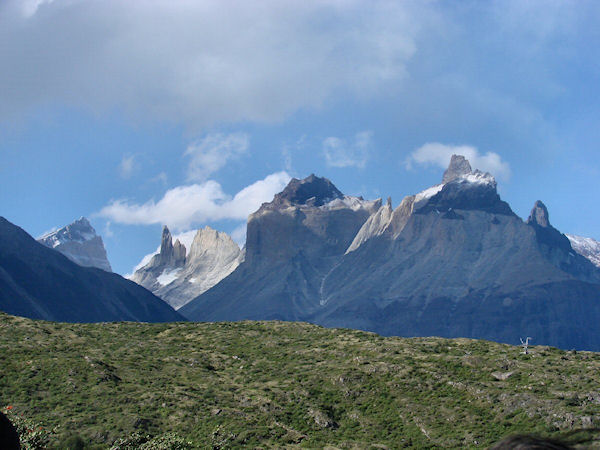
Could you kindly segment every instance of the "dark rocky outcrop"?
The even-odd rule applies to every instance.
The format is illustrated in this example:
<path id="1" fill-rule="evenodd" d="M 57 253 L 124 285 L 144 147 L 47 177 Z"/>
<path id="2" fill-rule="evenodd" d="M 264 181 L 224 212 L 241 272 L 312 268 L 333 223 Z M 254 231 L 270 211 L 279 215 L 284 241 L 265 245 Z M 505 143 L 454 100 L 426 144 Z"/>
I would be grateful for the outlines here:
<path id="1" fill-rule="evenodd" d="M 169 305 L 142 287 L 116 274 L 95 268 L 83 267 L 73 262 L 62 254 L 37 242 L 24 231 L 4 218 L 0 218 L 0 310 L 12 314 L 37 319 L 72 322 L 128 321 L 161 322 L 184 320 Z"/>
<path id="2" fill-rule="evenodd" d="M 298 205 L 321 206 L 332 200 L 343 198 L 343 194 L 335 187 L 331 181 L 325 178 L 320 178 L 313 174 L 302 180 L 293 178 L 282 192 L 275 195 L 274 200 L 267 205 L 273 208 L 278 208 L 284 205 Z"/>

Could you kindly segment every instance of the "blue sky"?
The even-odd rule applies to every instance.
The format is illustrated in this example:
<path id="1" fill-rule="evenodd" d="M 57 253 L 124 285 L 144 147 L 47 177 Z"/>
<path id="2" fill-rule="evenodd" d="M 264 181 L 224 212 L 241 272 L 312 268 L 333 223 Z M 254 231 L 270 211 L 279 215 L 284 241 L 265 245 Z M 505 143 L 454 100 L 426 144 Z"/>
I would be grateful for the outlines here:
<path id="1" fill-rule="evenodd" d="M 103 237 L 113 269 L 124 274 L 158 246 L 161 226 L 166 223 L 177 233 L 208 225 L 232 233 L 242 243 L 245 217 L 284 186 L 290 176 L 303 177 L 313 173 L 330 178 L 343 193 L 371 198 L 392 196 L 395 206 L 402 198 L 439 182 L 448 156 L 454 151 L 468 152 L 479 168 L 490 171 L 498 178 L 500 194 L 522 218 L 539 198 L 549 207 L 551 223 L 564 232 L 600 238 L 600 145 L 600 2 L 496 1 L 397 2 L 342 0 L 318 1 L 229 1 L 5 0 L 0 5 L 0 214 L 36 236 L 85 214 Z"/>

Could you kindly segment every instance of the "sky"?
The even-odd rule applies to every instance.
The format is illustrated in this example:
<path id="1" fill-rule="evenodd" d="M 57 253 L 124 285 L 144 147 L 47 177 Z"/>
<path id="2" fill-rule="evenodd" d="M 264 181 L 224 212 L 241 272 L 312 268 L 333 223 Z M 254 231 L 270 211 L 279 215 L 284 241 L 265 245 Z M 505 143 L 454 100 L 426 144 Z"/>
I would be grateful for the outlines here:
<path id="1" fill-rule="evenodd" d="M 284 188 L 291 177 L 302 178 L 312 173 L 329 178 L 343 193 L 371 199 L 391 196 L 395 207 L 404 198 L 439 182 L 452 152 L 466 155 L 475 167 L 495 174 L 500 195 L 525 220 L 536 199 L 542 200 L 549 209 L 551 223 L 562 232 L 600 238 L 600 1 L 487 1 L 267 0 L 263 1 L 193 0 L 1 0 L 0 13 L 0 214 L 36 237 L 85 215 L 103 238 L 113 270 L 124 275 L 159 246 L 162 224 L 178 235 L 207 225 L 229 233 L 243 246 L 246 217 Z"/>

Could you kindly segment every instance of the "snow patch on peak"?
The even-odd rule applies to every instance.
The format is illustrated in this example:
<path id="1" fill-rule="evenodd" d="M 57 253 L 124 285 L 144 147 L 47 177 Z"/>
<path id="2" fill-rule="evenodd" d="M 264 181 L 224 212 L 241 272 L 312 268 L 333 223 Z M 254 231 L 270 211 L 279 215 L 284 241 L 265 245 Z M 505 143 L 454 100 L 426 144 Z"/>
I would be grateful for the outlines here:
<path id="1" fill-rule="evenodd" d="M 362 209 L 366 209 L 368 210 L 373 209 L 381 203 L 381 199 L 373 200 L 365 200 L 362 198 L 345 195 L 341 198 L 335 198 L 330 200 L 320 207 L 320 208 L 328 210 L 347 208 L 357 211 Z"/>
<path id="2" fill-rule="evenodd" d="M 157 282 L 162 286 L 166 286 L 174 281 L 178 278 L 178 274 L 181 270 L 181 268 L 171 269 L 172 268 L 167 268 L 163 270 L 163 272 L 157 278 Z"/>
<path id="3" fill-rule="evenodd" d="M 440 184 L 433 186 L 420 192 L 415 195 L 415 204 L 416 204 L 424 200 L 426 200 L 432 197 L 441 191 L 444 185 L 445 184 Z"/>
<path id="4" fill-rule="evenodd" d="M 490 173 L 486 172 L 485 173 L 477 170 L 469 174 L 463 175 L 453 180 L 454 182 L 465 183 L 491 185 L 496 185 L 495 179 Z"/>
<path id="5" fill-rule="evenodd" d="M 574 235 L 566 234 L 566 235 L 570 242 L 573 249 L 578 253 L 586 258 L 590 261 L 596 266 L 600 268 L 600 242 L 592 238 L 583 237 Z"/>

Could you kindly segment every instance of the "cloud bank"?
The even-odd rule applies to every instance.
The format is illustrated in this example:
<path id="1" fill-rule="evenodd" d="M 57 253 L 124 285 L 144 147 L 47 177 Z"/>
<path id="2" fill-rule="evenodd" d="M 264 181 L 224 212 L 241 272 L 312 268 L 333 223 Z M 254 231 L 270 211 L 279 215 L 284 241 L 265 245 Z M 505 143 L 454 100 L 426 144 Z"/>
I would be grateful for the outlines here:
<path id="1" fill-rule="evenodd" d="M 134 225 L 166 224 L 175 231 L 188 230 L 194 226 L 207 223 L 226 219 L 239 220 L 246 220 L 248 215 L 257 210 L 263 202 L 271 201 L 274 195 L 282 190 L 287 184 L 291 178 L 286 172 L 277 172 L 244 188 L 232 197 L 226 194 L 219 183 L 213 180 L 209 180 L 203 183 L 176 187 L 167 191 L 159 201 L 150 200 L 142 204 L 131 203 L 126 200 L 114 200 L 100 210 L 97 215 L 107 219 L 114 223 Z"/>
<path id="2" fill-rule="evenodd" d="M 414 37 L 416 33 L 414 15 L 423 10 L 408 2 L 381 1 L 369 3 L 367 15 L 365 3 L 358 0 L 290 1 L 269 0 L 255 1 L 214 0 L 192 1 L 155 0 L 150 2 L 113 0 L 93 1 L 71 0 L 4 0 L 0 5 L 0 60 L 4 63 L 0 75 L 0 86 L 5 87 L 0 106 L 0 119 L 10 118 L 49 104 L 68 105 L 96 112 L 122 110 L 136 117 L 170 121 L 198 129 L 217 123 L 243 121 L 279 121 L 300 108 L 317 108 L 334 95 L 367 96 L 388 90 L 406 75 L 405 65 L 415 51 Z"/>
<path id="3" fill-rule="evenodd" d="M 427 143 L 414 151 L 405 162 L 407 169 L 411 169 L 415 164 L 422 165 L 434 165 L 446 169 L 453 154 L 457 154 L 465 156 L 469 161 L 473 169 L 479 169 L 483 171 L 489 172 L 498 179 L 504 181 L 508 181 L 511 173 L 509 164 L 501 159 L 499 154 L 492 152 L 488 152 L 482 155 L 475 147 L 464 145 L 449 145 L 433 142 L 435 143 Z"/>

